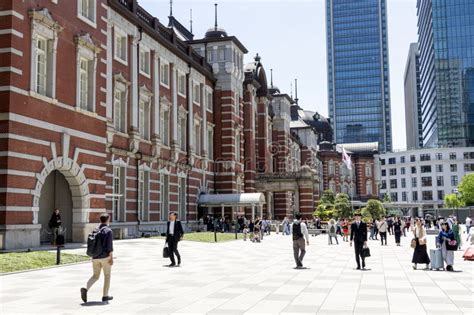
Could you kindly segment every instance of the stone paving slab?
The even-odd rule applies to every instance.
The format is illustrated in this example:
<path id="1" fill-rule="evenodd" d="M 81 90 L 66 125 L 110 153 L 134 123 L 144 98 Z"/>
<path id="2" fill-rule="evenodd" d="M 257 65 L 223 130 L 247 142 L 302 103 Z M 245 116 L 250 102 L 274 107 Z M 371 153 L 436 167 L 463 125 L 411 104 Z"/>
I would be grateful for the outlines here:
<path id="1" fill-rule="evenodd" d="M 184 264 L 179 268 L 163 267 L 169 262 L 161 258 L 163 240 L 155 239 L 128 240 L 115 242 L 115 263 L 112 270 L 111 294 L 115 299 L 108 304 L 101 302 L 102 278 L 89 292 L 90 303 L 83 304 L 78 291 L 92 274 L 91 263 L 0 276 L 0 314 L 224 314 L 432 314 L 439 313 L 474 314 L 474 263 L 461 260 L 462 251 L 455 252 L 455 273 L 425 270 L 412 270 L 411 265 L 412 250 L 409 246 L 410 237 L 402 238 L 402 247 L 394 246 L 393 236 L 389 236 L 389 245 L 381 247 L 378 241 L 369 241 L 372 257 L 367 259 L 367 271 L 355 271 L 354 252 L 345 241 L 329 247 L 325 235 L 312 237 L 304 262 L 308 269 L 295 270 L 292 255 L 291 240 L 288 236 L 272 235 L 259 244 L 241 241 L 214 244 L 182 241 L 179 245 Z M 84 248 L 64 250 L 73 253 L 86 253 Z M 434 237 L 430 236 L 428 247 L 434 246 Z"/>

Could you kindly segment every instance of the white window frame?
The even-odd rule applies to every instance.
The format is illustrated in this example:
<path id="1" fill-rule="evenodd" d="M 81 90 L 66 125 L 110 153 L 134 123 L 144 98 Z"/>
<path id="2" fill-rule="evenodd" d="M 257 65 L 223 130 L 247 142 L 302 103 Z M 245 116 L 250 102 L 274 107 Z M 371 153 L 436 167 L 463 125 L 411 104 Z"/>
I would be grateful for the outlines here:
<path id="1" fill-rule="evenodd" d="M 49 98 L 54 100 L 56 97 L 56 66 L 58 37 L 58 33 L 62 31 L 63 27 L 53 20 L 49 11 L 45 8 L 39 10 L 31 11 L 30 15 L 32 20 L 31 48 L 30 63 L 30 91 L 31 95 Z M 38 39 L 42 40 L 46 40 L 46 80 L 44 93 L 39 93 L 37 83 L 38 78 L 37 67 L 37 43 Z"/>
<path id="2" fill-rule="evenodd" d="M 369 195 L 373 195 L 372 182 L 371 180 L 367 180 L 366 183 L 366 194 Z"/>
<path id="3" fill-rule="evenodd" d="M 200 106 L 201 100 L 201 87 L 199 83 L 193 83 L 193 103 L 199 106 Z"/>
<path id="4" fill-rule="evenodd" d="M 95 112 L 96 108 L 96 93 L 97 55 L 100 50 L 99 48 L 95 47 L 88 33 L 76 38 L 77 45 L 76 74 L 76 108 L 82 110 L 90 112 Z M 83 100 L 81 80 L 83 72 L 81 66 L 82 62 L 87 62 L 88 66 L 87 73 L 87 92 L 86 96 L 87 100 Z"/>
<path id="5" fill-rule="evenodd" d="M 150 78 L 151 70 L 151 53 L 150 49 L 145 46 L 141 45 L 140 46 L 140 53 L 139 57 L 140 59 L 139 70 L 140 74 L 146 76 L 144 77 Z M 142 61 L 145 60 L 146 62 Z"/>
<path id="6" fill-rule="evenodd" d="M 188 151 L 187 150 L 187 115 L 188 113 L 183 106 L 180 106 L 179 110 L 178 121 L 178 139 L 179 149 L 184 152 Z"/>
<path id="7" fill-rule="evenodd" d="M 177 73 L 177 80 L 178 90 L 177 88 L 178 95 L 183 96 L 181 97 L 186 97 L 186 76 L 182 71 L 178 70 Z"/>
<path id="8" fill-rule="evenodd" d="M 139 103 L 139 132 L 143 140 L 151 140 L 151 110 L 152 94 L 146 87 L 142 87 L 140 92 Z"/>
<path id="9" fill-rule="evenodd" d="M 170 87 L 170 63 L 164 60 L 165 59 L 160 59 L 160 84 L 165 87 L 168 88 Z M 166 72 L 165 70 L 166 68 Z"/>
<path id="10" fill-rule="evenodd" d="M 114 60 L 115 60 L 127 66 L 128 66 L 128 34 L 116 26 L 114 26 Z M 123 50 L 124 57 L 122 54 L 121 50 L 119 55 L 119 44 L 118 42 L 120 38 L 121 44 L 120 48 L 121 47 Z"/>
<path id="11" fill-rule="evenodd" d="M 170 146 L 171 136 L 170 128 L 171 110 L 170 112 L 171 106 L 166 102 L 161 102 L 160 107 L 160 133 L 161 141 L 163 146 L 168 147 Z"/>
<path id="12" fill-rule="evenodd" d="M 112 216 L 113 222 L 121 222 L 126 221 L 125 202 L 125 194 L 126 170 L 126 166 L 127 165 L 123 166 L 124 162 L 119 160 L 113 162 L 113 167 L 112 190 L 113 194 L 112 199 Z"/>
<path id="13" fill-rule="evenodd" d="M 196 156 L 197 154 L 199 157 L 202 153 L 203 149 L 202 144 L 203 144 L 202 133 L 202 125 L 201 118 L 199 118 L 195 117 L 194 122 L 194 134 L 195 132 L 194 138 L 195 144 L 194 142 Z"/>
<path id="14" fill-rule="evenodd" d="M 92 27 L 95 28 L 97 27 L 96 21 L 97 13 L 96 0 L 77 0 L 77 9 L 78 11 L 77 16 L 78 18 Z M 88 3 L 89 9 L 89 13 L 87 16 L 83 14 L 83 3 Z"/>
<path id="15" fill-rule="evenodd" d="M 149 180 L 150 174 L 149 169 L 142 165 L 139 169 L 138 176 L 138 196 L 137 201 L 138 199 L 138 212 L 140 221 L 150 221 L 149 210 Z"/>
<path id="16" fill-rule="evenodd" d="M 170 185 L 170 174 L 166 172 L 167 173 L 161 173 L 160 176 L 160 196 L 161 200 L 160 205 L 160 217 L 161 221 L 166 221 L 168 220 L 168 216 L 170 212 L 169 206 L 170 206 L 169 194 L 170 190 L 169 191 Z"/>
<path id="17" fill-rule="evenodd" d="M 119 132 L 126 133 L 127 129 L 127 114 L 128 98 L 128 94 L 130 83 L 124 79 L 124 77 L 120 74 L 116 74 L 114 81 L 114 86 L 113 107 L 114 105 L 113 114 L 114 126 L 115 130 Z M 120 105 L 120 122 L 118 127 L 117 118 L 117 101 L 116 94 L 117 92 L 121 94 Z"/>
<path id="18" fill-rule="evenodd" d="M 212 113 L 213 111 L 213 92 L 211 89 L 207 88 L 205 92 L 205 101 L 206 109 L 207 111 Z"/>
<path id="19" fill-rule="evenodd" d="M 208 148 L 207 147 L 208 154 L 208 158 L 211 160 L 215 159 L 214 158 L 214 142 L 213 144 L 214 136 L 214 126 L 210 124 L 208 124 L 208 127 L 206 135 L 208 144 L 207 142 Z"/>

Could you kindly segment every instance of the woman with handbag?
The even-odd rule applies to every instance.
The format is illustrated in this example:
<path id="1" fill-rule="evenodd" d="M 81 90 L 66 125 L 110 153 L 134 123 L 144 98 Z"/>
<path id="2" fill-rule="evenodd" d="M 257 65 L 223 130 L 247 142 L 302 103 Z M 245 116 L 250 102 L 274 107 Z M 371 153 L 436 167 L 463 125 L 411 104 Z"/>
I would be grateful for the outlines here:
<path id="1" fill-rule="evenodd" d="M 456 251 L 458 246 L 453 232 L 450 228 L 448 222 L 443 222 L 441 226 L 441 231 L 440 231 L 437 239 L 441 248 L 443 259 L 446 263 L 446 271 L 453 271 L 454 257 L 454 251 Z"/>
<path id="2" fill-rule="evenodd" d="M 420 219 L 417 218 L 414 225 L 412 225 L 411 229 L 415 237 L 412 239 L 411 246 L 414 250 L 412 261 L 413 265 L 413 269 L 416 270 L 417 268 L 417 264 L 426 264 L 426 269 L 430 268 L 429 267 L 430 259 L 427 252 L 426 239 L 426 231 L 422 224 Z"/>

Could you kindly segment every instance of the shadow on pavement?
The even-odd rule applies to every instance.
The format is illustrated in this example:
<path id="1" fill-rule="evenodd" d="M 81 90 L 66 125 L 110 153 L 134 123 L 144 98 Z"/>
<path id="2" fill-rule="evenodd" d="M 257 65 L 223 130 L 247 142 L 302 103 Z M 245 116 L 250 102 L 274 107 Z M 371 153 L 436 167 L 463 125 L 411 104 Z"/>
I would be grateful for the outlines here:
<path id="1" fill-rule="evenodd" d="M 110 304 L 108 302 L 108 301 L 103 302 L 101 301 L 94 301 L 90 302 L 82 303 L 81 306 L 101 306 Z"/>

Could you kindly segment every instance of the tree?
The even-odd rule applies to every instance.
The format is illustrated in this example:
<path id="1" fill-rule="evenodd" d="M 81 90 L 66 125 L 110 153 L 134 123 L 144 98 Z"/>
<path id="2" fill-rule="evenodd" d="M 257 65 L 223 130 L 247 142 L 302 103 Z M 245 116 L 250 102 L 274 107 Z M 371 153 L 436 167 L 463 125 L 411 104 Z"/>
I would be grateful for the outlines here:
<path id="1" fill-rule="evenodd" d="M 383 202 L 386 203 L 390 203 L 391 201 L 391 196 L 387 193 L 385 193 L 383 197 Z"/>
<path id="2" fill-rule="evenodd" d="M 444 206 L 447 208 L 457 209 L 458 208 L 464 206 L 464 203 L 462 199 L 458 197 L 458 195 L 453 193 L 451 194 L 449 194 L 445 195 L 444 200 Z"/>
<path id="3" fill-rule="evenodd" d="M 336 196 L 334 205 L 335 211 L 335 215 L 339 218 L 348 218 L 352 216 L 352 209 L 348 194 L 342 193 L 338 193 Z"/>
<path id="4" fill-rule="evenodd" d="M 335 196 L 333 191 L 331 190 L 325 190 L 322 195 L 320 200 L 319 204 L 329 204 L 333 205 L 335 201 Z"/>
<path id="5" fill-rule="evenodd" d="M 330 219 L 333 218 L 334 214 L 334 205 L 335 199 L 334 194 L 332 190 L 325 190 L 322 195 L 317 207 L 316 208 L 313 214 L 313 215 L 318 217 L 322 220 L 325 221 Z"/>
<path id="6" fill-rule="evenodd" d="M 383 205 L 379 200 L 373 199 L 369 199 L 365 208 L 371 218 L 378 219 L 386 215 L 386 210 L 383 206 Z"/>
<path id="7" fill-rule="evenodd" d="M 474 205 L 474 173 L 470 173 L 472 174 L 466 174 L 462 179 L 459 185 L 458 184 L 458 189 L 461 194 L 461 197 L 465 204 L 465 205 L 470 206 Z"/>
<path id="8" fill-rule="evenodd" d="M 371 214 L 368 210 L 367 207 L 364 207 L 361 209 L 362 221 L 367 223 L 371 222 L 373 218 L 372 218 Z"/>

